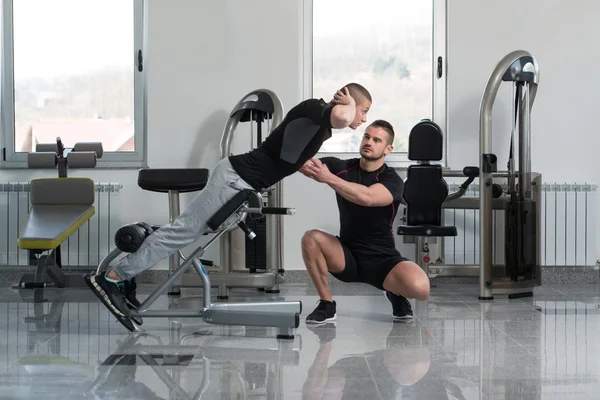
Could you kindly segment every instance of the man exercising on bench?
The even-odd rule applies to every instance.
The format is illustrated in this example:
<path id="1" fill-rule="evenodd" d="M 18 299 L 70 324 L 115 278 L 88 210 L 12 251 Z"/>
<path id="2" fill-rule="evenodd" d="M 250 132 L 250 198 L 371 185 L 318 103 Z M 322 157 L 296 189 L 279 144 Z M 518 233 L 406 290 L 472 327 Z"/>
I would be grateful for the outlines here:
<path id="1" fill-rule="evenodd" d="M 324 141 L 331 137 L 333 129 L 356 128 L 366 121 L 366 116 L 372 102 L 371 94 L 359 84 L 351 83 L 336 93 L 328 104 L 322 99 L 305 100 L 290 110 L 282 122 L 275 128 L 258 148 L 243 154 L 231 156 L 218 162 L 213 169 L 206 186 L 190 204 L 188 208 L 171 223 L 163 226 L 147 237 L 137 252 L 129 254 L 107 270 L 105 274 L 86 274 L 84 277 L 89 287 L 119 321 L 131 330 L 135 328 L 127 317 L 129 313 L 128 307 L 135 308 L 140 305 L 135 298 L 134 286 L 127 284 L 130 279 L 153 266 L 177 251 L 193 243 L 208 230 L 207 221 L 240 191 L 250 189 L 261 191 L 299 170 L 321 147 Z"/>
<path id="2" fill-rule="evenodd" d="M 329 157 L 309 160 L 300 170 L 305 176 L 326 184 L 335 190 L 340 217 L 340 235 L 336 236 L 317 229 L 306 232 L 302 239 L 302 254 L 307 269 L 320 297 L 318 307 L 305 319 L 308 324 L 322 324 L 336 319 L 336 305 L 328 284 L 328 272 L 343 282 L 362 282 L 383 290 L 391 303 L 395 320 L 410 320 L 414 316 L 407 298 L 427 300 L 430 289 L 429 280 L 424 271 L 416 264 L 403 257 L 396 248 L 392 225 L 403 193 L 404 183 L 395 171 L 384 163 L 385 156 L 391 152 L 395 134 L 390 123 L 383 120 L 376 120 L 367 127 L 360 145 L 360 158 L 345 160 Z"/>

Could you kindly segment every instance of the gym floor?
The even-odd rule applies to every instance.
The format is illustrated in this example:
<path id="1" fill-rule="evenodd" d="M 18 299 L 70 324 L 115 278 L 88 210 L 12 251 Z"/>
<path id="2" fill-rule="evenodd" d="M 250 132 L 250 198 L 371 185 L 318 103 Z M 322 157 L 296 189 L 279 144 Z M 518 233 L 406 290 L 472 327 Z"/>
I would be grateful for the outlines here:
<path id="1" fill-rule="evenodd" d="M 429 302 L 418 302 L 414 308 L 416 319 L 412 323 L 391 322 L 391 306 L 381 292 L 363 285 L 335 285 L 334 293 L 338 306 L 338 320 L 333 324 L 308 329 L 303 320 L 316 305 L 316 292 L 307 284 L 287 284 L 278 298 L 303 301 L 302 321 L 294 341 L 277 341 L 271 329 L 214 326 L 193 320 L 144 319 L 145 334 L 129 334 L 87 290 L 46 291 L 47 302 L 34 304 L 27 300 L 28 294 L 5 288 L 0 289 L 0 323 L 4 334 L 0 340 L 0 399 L 7 399 L 255 399 L 401 399 L 597 399 L 600 392 L 600 291 L 599 285 L 545 286 L 535 289 L 535 297 L 512 300 L 498 297 L 491 303 L 478 302 L 476 284 L 444 284 L 433 288 Z M 234 300 L 254 300 L 264 298 L 262 293 L 236 290 Z M 171 300 L 165 297 L 156 302 L 157 306 L 166 308 Z M 142 286 L 142 294 L 151 292 L 152 286 Z"/>

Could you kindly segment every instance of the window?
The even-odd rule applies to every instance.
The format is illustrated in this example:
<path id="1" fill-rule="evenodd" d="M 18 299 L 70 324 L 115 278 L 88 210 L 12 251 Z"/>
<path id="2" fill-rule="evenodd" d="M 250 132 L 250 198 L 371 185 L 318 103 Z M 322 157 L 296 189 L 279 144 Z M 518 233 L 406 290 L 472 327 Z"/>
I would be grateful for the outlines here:
<path id="1" fill-rule="evenodd" d="M 407 161 L 408 135 L 413 125 L 425 118 L 434 120 L 445 132 L 445 71 L 438 75 L 438 56 L 442 67 L 445 60 L 445 31 L 446 27 L 445 0 L 416 1 L 406 0 L 307 0 L 304 11 L 305 43 L 305 98 L 311 97 L 322 98 L 329 102 L 335 92 L 345 83 L 356 82 L 365 86 L 373 96 L 373 106 L 367 117 L 367 123 L 355 131 L 350 129 L 334 131 L 334 135 L 321 148 L 321 153 L 336 154 L 342 157 L 357 155 L 360 141 L 367 125 L 376 119 L 385 119 L 393 125 L 395 130 L 394 153 L 386 157 L 387 161 Z"/>
<path id="2" fill-rule="evenodd" d="M 36 143 L 54 143 L 59 136 L 66 147 L 71 147 L 77 142 L 103 142 L 104 156 L 98 160 L 98 166 L 142 166 L 145 160 L 145 114 L 143 49 L 143 0 L 4 0 L 2 11 L 3 34 L 2 71 L 2 128 L 3 166 L 25 167 L 27 152 L 35 151 Z"/>

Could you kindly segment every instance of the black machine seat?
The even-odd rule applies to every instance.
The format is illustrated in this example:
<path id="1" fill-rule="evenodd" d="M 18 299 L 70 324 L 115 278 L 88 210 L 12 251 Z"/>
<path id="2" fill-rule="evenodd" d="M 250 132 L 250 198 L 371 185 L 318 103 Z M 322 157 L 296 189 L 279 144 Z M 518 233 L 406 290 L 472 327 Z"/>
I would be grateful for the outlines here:
<path id="1" fill-rule="evenodd" d="M 138 177 L 138 186 L 145 190 L 163 193 L 166 193 L 171 190 L 182 193 L 202 190 L 206 186 L 209 175 L 209 170 L 202 168 L 184 168 L 158 169 L 144 168 L 139 170 Z"/>
<path id="2" fill-rule="evenodd" d="M 414 126 L 409 135 L 409 150 L 408 159 L 420 162 L 408 167 L 403 197 L 406 203 L 406 224 L 398 227 L 397 234 L 409 236 L 457 236 L 457 230 L 455 226 L 442 226 L 442 206 L 448 195 L 448 187 L 443 177 L 441 164 L 431 164 L 430 161 L 440 161 L 443 154 L 443 137 L 442 132 L 438 125 L 429 120 L 423 120 Z"/>

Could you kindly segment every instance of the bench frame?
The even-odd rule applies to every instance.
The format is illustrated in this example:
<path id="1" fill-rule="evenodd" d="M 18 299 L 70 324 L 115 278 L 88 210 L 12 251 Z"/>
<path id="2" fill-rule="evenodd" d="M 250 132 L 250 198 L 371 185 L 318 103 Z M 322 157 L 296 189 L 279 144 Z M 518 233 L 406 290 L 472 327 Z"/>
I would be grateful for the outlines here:
<path id="1" fill-rule="evenodd" d="M 63 288 L 70 287 L 86 287 L 86 283 L 80 274 L 65 274 L 62 268 L 61 257 L 60 245 L 52 250 L 40 250 L 28 249 L 35 257 L 31 257 L 31 261 L 37 259 L 37 261 L 34 273 L 24 273 L 18 283 L 12 286 L 13 289 L 34 289 L 33 293 L 35 302 L 44 302 L 48 300 L 43 297 L 43 291 L 38 289 L 53 287 Z M 49 254 L 40 254 L 47 251 L 49 251 Z"/>
<path id="2" fill-rule="evenodd" d="M 51 239 L 31 239 L 20 237 L 17 241 L 19 248 L 30 251 L 30 266 L 36 257 L 37 263 L 35 273 L 25 273 L 17 285 L 12 287 L 18 289 L 34 289 L 34 302 L 46 301 L 43 297 L 43 288 L 50 287 L 83 287 L 87 286 L 81 274 L 73 275 L 66 275 L 62 269 L 60 245 L 74 232 L 91 219 L 95 212 L 94 208 L 95 196 L 94 181 L 87 177 L 68 177 L 68 168 L 95 168 L 98 159 L 103 157 L 104 150 L 101 142 L 76 142 L 73 148 L 66 148 L 59 136 L 54 143 L 38 143 L 34 152 L 28 152 L 27 157 L 28 169 L 58 169 L 58 178 L 36 178 L 30 181 L 31 207 L 25 227 L 27 228 L 36 205 L 51 206 L 59 206 L 82 205 L 89 206 L 88 211 L 70 226 L 61 232 L 66 235 Z M 79 190 L 77 194 L 83 196 L 87 201 L 80 204 L 75 203 L 72 199 L 66 199 L 60 191 L 71 185 L 82 181 L 88 183 L 88 187 Z M 50 189 L 42 187 L 39 191 L 43 192 L 48 191 L 52 197 L 42 203 L 34 200 L 35 185 L 46 186 L 48 181 L 52 182 Z M 54 197 L 57 190 L 60 194 Z M 42 254 L 48 252 L 47 256 Z"/>
<path id="3" fill-rule="evenodd" d="M 69 287 L 82 288 L 87 286 L 81 274 L 65 274 L 61 259 L 61 246 L 69 237 L 86 223 L 95 214 L 94 199 L 94 181 L 89 178 L 36 178 L 31 181 L 30 190 L 32 194 L 29 214 L 24 227 L 17 242 L 20 249 L 27 250 L 29 254 L 29 265 L 35 265 L 35 271 L 31 273 L 24 273 L 18 283 L 12 286 L 13 289 L 33 289 L 33 302 L 45 302 L 43 288 L 65 288 Z M 41 211 L 35 207 L 52 207 L 51 213 L 54 213 L 54 208 L 63 209 L 70 206 L 77 207 L 86 207 L 77 220 L 70 220 L 65 227 L 59 227 L 60 234 L 54 238 L 31 238 L 23 236 L 32 222 L 38 219 L 32 217 L 36 211 Z M 82 192 L 85 195 L 90 196 L 91 201 L 80 204 L 63 204 L 53 198 L 46 202 L 34 202 L 34 190 L 43 190 L 44 185 L 48 186 L 56 181 L 59 187 L 53 190 L 69 188 L 82 183 L 90 187 L 91 193 Z M 38 184 L 42 186 L 42 189 L 36 189 Z M 49 209 L 43 210 L 47 213 Z"/>
<path id="4" fill-rule="evenodd" d="M 294 209 L 276 208 L 263 208 L 259 201 L 251 197 L 261 195 L 253 191 L 242 191 L 251 195 L 241 193 L 229 202 L 209 220 L 208 225 L 212 230 L 215 226 L 214 234 L 204 246 L 199 246 L 187 259 L 182 265 L 170 273 L 169 277 L 144 300 L 137 310 L 130 310 L 130 317 L 137 331 L 142 331 L 134 321 L 141 317 L 150 317 L 163 318 L 167 317 L 184 318 L 201 318 L 206 322 L 212 324 L 270 327 L 278 328 L 277 339 L 294 339 L 293 329 L 299 327 L 302 305 L 301 301 L 281 301 L 222 303 L 211 303 L 211 284 L 209 276 L 202 263 L 200 258 L 208 247 L 222 235 L 238 226 L 252 239 L 255 235 L 244 222 L 247 215 L 259 215 L 268 213 L 279 214 L 294 214 Z M 201 278 L 203 286 L 202 309 L 184 309 L 150 310 L 149 307 L 163 294 L 167 292 L 176 280 L 192 266 Z M 110 264 L 122 251 L 118 247 L 102 260 L 95 274 L 100 274 L 107 270 Z M 242 202 L 238 200 L 243 197 L 247 198 Z"/>

